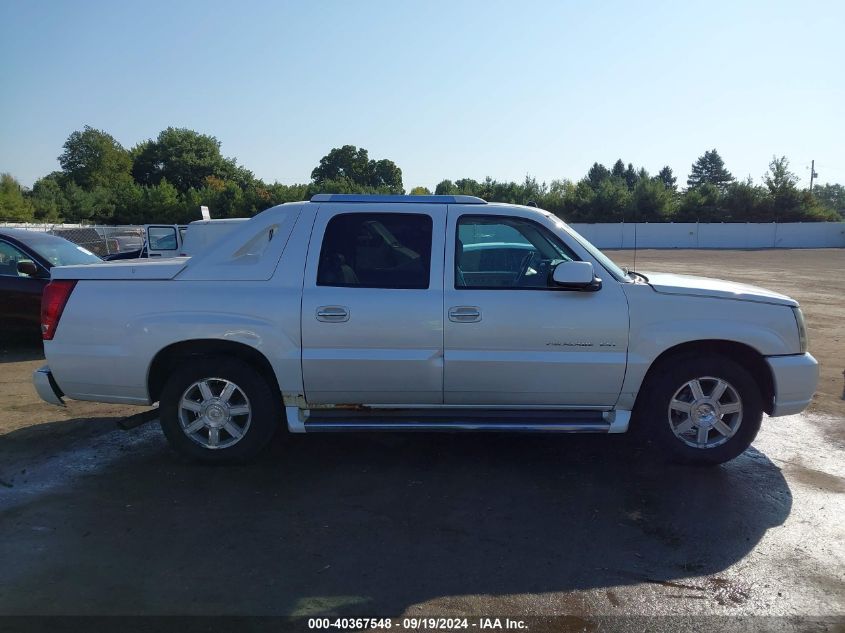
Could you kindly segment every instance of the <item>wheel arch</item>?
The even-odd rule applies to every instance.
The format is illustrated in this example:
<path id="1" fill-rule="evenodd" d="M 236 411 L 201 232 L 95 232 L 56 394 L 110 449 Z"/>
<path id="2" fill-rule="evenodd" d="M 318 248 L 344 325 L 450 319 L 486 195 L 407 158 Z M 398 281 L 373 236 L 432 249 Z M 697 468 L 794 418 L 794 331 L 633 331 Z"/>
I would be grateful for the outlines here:
<path id="1" fill-rule="evenodd" d="M 758 351 L 749 345 L 733 341 L 714 339 L 706 339 L 681 343 L 666 349 L 651 363 L 644 377 L 637 395 L 634 407 L 635 412 L 644 398 L 644 394 L 648 388 L 650 380 L 668 363 L 684 357 L 690 357 L 694 358 L 705 354 L 710 355 L 716 354 L 729 358 L 747 370 L 759 387 L 764 411 L 768 414 L 772 413 L 774 404 L 775 390 L 774 378 L 764 356 Z"/>
<path id="2" fill-rule="evenodd" d="M 155 355 L 150 365 L 147 376 L 147 386 L 150 402 L 157 402 L 160 398 L 163 389 L 169 375 L 176 366 L 187 359 L 215 356 L 234 357 L 246 362 L 257 370 L 262 375 L 281 401 L 281 392 L 276 374 L 266 356 L 254 347 L 238 342 L 215 339 L 194 339 L 174 343 L 163 348 Z"/>

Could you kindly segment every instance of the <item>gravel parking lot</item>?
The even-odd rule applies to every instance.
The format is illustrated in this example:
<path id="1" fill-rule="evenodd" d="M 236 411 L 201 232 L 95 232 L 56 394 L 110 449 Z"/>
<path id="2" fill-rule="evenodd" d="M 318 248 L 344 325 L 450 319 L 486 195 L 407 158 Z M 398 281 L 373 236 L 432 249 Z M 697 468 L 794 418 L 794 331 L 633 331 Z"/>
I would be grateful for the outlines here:
<path id="1" fill-rule="evenodd" d="M 823 380 L 808 414 L 768 420 L 752 448 L 734 462 L 709 470 L 660 465 L 624 436 L 363 435 L 298 437 L 287 443 L 276 441 L 262 458 L 246 466 L 214 468 L 184 462 L 170 452 L 156 424 L 124 433 L 114 423 L 135 408 L 72 401 L 62 410 L 40 402 L 30 384 L 30 372 L 44 361 L 38 346 L 8 346 L 0 356 L 0 614 L 266 614 L 386 616 L 452 614 L 487 616 L 568 615 L 576 630 L 591 630 L 591 619 L 603 616 L 771 616 L 767 624 L 792 623 L 802 631 L 800 617 L 839 617 L 814 624 L 835 631 L 845 623 L 845 391 L 845 312 L 842 250 L 787 251 L 639 251 L 636 268 L 697 274 L 753 283 L 789 294 L 802 302 L 809 325 L 811 350 L 821 362 Z M 654 619 L 649 629 L 679 629 L 677 621 Z M 633 264 L 631 251 L 609 253 L 621 265 Z"/>

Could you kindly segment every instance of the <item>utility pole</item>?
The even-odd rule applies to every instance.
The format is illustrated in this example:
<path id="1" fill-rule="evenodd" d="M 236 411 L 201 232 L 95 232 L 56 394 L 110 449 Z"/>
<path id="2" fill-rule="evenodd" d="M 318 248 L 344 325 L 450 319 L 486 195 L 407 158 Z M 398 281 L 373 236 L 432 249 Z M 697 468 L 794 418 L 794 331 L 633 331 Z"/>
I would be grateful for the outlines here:
<path id="1" fill-rule="evenodd" d="M 811 168 L 810 181 L 809 190 L 811 194 L 813 189 L 813 184 L 814 178 L 815 178 L 819 175 L 815 172 L 814 165 L 814 160 L 815 159 L 811 160 Z"/>

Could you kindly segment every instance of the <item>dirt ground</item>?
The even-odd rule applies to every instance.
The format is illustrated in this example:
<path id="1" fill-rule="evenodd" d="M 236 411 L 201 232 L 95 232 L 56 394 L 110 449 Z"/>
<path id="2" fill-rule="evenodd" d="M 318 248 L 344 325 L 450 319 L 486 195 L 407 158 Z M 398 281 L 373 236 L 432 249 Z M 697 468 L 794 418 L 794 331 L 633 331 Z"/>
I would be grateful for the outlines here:
<path id="1" fill-rule="evenodd" d="M 657 464 L 625 436 L 317 435 L 276 442 L 257 462 L 238 467 L 210 468 L 179 460 L 169 449 L 155 423 L 124 433 L 114 423 L 137 408 L 69 401 L 66 410 L 41 403 L 30 384 L 30 373 L 44 361 L 37 347 L 17 346 L 0 351 L 0 615 L 228 614 L 401 616 L 452 615 L 515 617 L 565 615 L 574 619 L 573 630 L 595 630 L 594 617 L 646 617 L 632 628 L 668 631 L 699 628 L 697 617 L 754 616 L 742 630 L 804 629 L 801 618 L 823 618 L 817 630 L 838 630 L 845 622 L 845 409 L 843 401 L 845 250 L 788 251 L 639 251 L 636 268 L 708 275 L 763 285 L 799 299 L 810 328 L 810 350 L 821 362 L 822 380 L 810 414 L 766 420 L 755 444 L 741 458 L 715 469 L 693 469 Z M 620 264 L 633 265 L 631 251 L 609 253 Z M 729 631 L 731 619 L 714 622 Z"/>

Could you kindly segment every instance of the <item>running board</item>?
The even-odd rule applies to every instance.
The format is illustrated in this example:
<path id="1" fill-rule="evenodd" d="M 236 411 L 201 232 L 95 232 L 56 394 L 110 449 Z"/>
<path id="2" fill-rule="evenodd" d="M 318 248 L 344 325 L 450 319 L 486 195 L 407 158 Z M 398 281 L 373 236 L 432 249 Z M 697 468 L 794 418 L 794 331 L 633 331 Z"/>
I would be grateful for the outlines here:
<path id="1" fill-rule="evenodd" d="M 440 408 L 436 409 L 395 409 L 362 407 L 351 409 L 338 408 L 332 409 L 302 410 L 296 407 L 286 407 L 289 430 L 296 433 L 315 432 L 377 432 L 381 431 L 426 432 L 514 432 L 547 433 L 622 433 L 627 430 L 630 417 L 630 411 L 540 410 L 477 410 Z"/>

